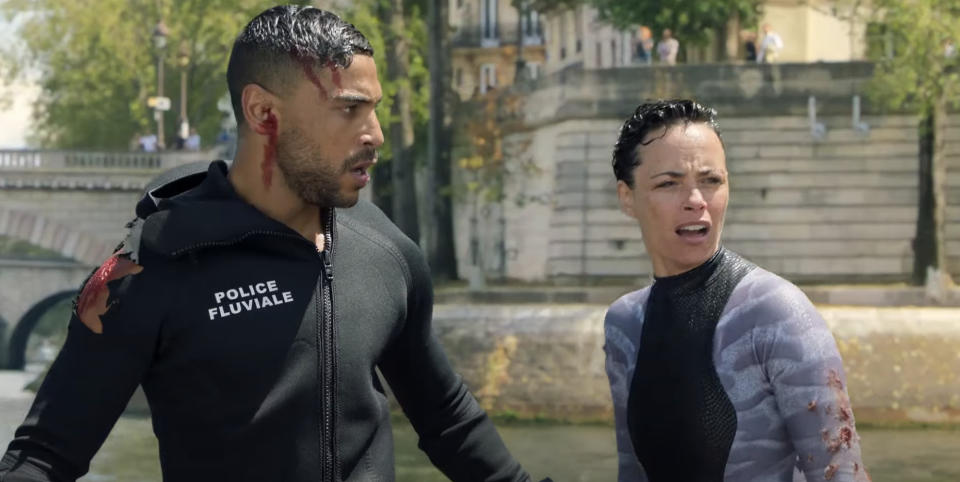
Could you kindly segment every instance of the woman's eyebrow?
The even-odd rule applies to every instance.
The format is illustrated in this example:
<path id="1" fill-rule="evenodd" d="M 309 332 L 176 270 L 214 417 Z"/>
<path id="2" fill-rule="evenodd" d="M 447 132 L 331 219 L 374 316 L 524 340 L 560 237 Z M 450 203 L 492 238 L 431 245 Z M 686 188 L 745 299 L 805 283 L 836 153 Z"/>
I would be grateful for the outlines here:
<path id="1" fill-rule="evenodd" d="M 677 171 L 665 171 L 658 174 L 651 176 L 651 180 L 652 179 L 659 176 L 665 175 L 669 176 L 673 178 L 677 178 L 684 177 L 685 173 Z"/>

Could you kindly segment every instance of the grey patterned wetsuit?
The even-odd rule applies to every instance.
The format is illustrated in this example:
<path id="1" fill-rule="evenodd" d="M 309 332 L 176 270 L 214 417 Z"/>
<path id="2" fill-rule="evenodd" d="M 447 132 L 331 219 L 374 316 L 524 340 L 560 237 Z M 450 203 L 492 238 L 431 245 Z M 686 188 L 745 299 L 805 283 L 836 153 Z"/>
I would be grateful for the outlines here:
<path id="1" fill-rule="evenodd" d="M 619 462 L 619 480 L 661 482 L 675 480 L 792 481 L 797 467 L 809 481 L 869 480 L 861 462 L 859 442 L 847 393 L 842 362 L 829 329 L 805 295 L 792 284 L 722 248 L 709 262 L 682 275 L 658 279 L 652 286 L 625 295 L 610 306 L 605 323 L 606 366 L 614 404 Z"/>

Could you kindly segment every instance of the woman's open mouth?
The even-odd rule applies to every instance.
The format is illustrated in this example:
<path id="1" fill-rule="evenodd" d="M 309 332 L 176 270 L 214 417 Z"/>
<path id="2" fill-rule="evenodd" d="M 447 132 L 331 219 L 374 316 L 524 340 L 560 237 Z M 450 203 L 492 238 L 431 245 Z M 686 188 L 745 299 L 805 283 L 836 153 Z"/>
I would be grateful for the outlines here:
<path id="1" fill-rule="evenodd" d="M 675 231 L 678 236 L 685 241 L 697 244 L 706 239 L 711 227 L 709 223 L 705 222 L 696 222 L 694 223 L 687 223 L 679 226 Z"/>

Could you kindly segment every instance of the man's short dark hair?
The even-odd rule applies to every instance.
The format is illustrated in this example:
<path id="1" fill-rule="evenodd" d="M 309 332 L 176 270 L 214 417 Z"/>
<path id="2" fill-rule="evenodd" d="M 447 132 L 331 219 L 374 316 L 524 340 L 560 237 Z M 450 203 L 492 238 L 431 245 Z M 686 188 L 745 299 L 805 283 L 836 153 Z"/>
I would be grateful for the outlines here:
<path id="1" fill-rule="evenodd" d="M 346 68 L 351 64 L 354 54 L 373 55 L 373 47 L 360 31 L 331 12 L 308 6 L 285 5 L 271 8 L 261 13 L 249 22 L 234 42 L 227 70 L 227 81 L 237 126 L 243 125 L 242 91 L 247 84 L 257 84 L 274 93 L 282 93 L 294 84 L 294 80 L 303 78 L 303 63 L 308 62 L 310 66 Z"/>
<path id="2" fill-rule="evenodd" d="M 702 105 L 692 100 L 682 99 L 652 101 L 641 104 L 623 125 L 613 152 L 612 164 L 616 178 L 623 181 L 632 189 L 634 184 L 633 173 L 635 169 L 641 162 L 638 151 L 639 146 L 649 144 L 665 135 L 666 131 L 660 136 L 643 141 L 649 133 L 664 127 L 669 128 L 680 124 L 703 123 L 710 126 L 723 143 L 716 110 Z"/>

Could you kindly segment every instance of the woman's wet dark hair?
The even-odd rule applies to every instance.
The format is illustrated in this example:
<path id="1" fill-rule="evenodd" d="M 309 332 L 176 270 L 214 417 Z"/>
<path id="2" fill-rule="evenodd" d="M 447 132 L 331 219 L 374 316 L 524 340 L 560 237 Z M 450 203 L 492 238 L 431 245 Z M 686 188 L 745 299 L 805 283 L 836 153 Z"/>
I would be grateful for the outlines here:
<path id="1" fill-rule="evenodd" d="M 613 152 L 612 163 L 615 177 L 633 188 L 633 170 L 642 163 L 637 151 L 640 145 L 647 145 L 666 134 L 666 130 L 659 136 L 644 140 L 648 134 L 658 129 L 682 124 L 703 123 L 709 126 L 723 143 L 716 110 L 687 99 L 651 101 L 641 104 L 623 125 Z"/>
<path id="2" fill-rule="evenodd" d="M 227 70 L 227 82 L 238 127 L 244 123 L 241 101 L 243 88 L 249 84 L 257 84 L 276 93 L 281 93 L 300 78 L 304 63 L 321 68 L 329 67 L 346 68 L 351 64 L 354 54 L 373 55 L 373 47 L 360 31 L 331 12 L 308 6 L 285 5 L 273 7 L 261 13 L 249 22 L 234 42 Z"/>

